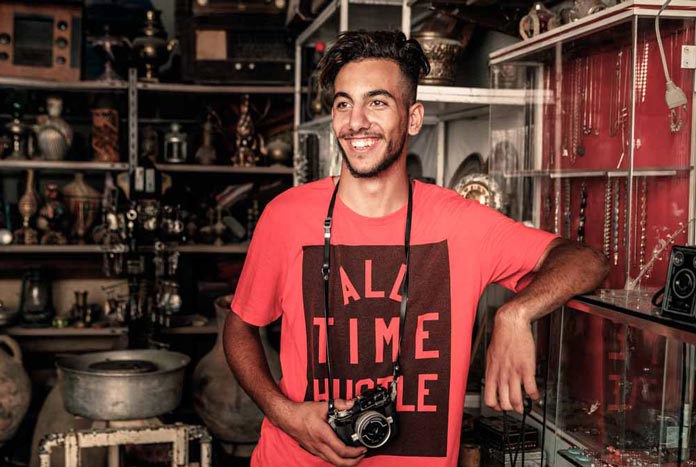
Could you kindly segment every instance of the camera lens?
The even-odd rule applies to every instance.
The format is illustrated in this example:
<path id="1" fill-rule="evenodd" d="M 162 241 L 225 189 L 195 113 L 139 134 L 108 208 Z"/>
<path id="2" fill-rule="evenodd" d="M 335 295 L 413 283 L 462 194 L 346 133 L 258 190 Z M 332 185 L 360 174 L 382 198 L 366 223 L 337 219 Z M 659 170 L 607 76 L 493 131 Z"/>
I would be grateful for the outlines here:
<path id="1" fill-rule="evenodd" d="M 682 266 L 684 262 L 684 256 L 682 252 L 676 252 L 674 253 L 673 262 L 675 266 Z"/>
<path id="2" fill-rule="evenodd" d="M 686 269 L 678 271 L 674 278 L 672 288 L 676 296 L 683 299 L 691 295 L 694 291 L 694 287 L 696 284 L 696 278 L 694 275 L 694 273 Z"/>
<path id="3" fill-rule="evenodd" d="M 356 421 L 355 426 L 355 431 L 363 445 L 372 449 L 380 447 L 386 443 L 391 433 L 391 427 L 389 422 L 385 416 L 378 412 L 374 411 L 368 411 L 360 415 Z"/>

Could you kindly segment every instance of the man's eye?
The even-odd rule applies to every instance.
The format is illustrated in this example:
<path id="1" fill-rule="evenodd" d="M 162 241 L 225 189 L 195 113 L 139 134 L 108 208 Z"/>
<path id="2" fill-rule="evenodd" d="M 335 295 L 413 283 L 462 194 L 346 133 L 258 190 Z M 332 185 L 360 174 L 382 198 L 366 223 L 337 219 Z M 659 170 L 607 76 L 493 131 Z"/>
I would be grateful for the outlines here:
<path id="1" fill-rule="evenodd" d="M 372 101 L 373 106 L 380 107 L 388 105 L 386 103 L 386 102 L 379 100 L 376 100 Z"/>
<path id="2" fill-rule="evenodd" d="M 337 109 L 343 109 L 347 108 L 348 104 L 347 102 L 339 102 L 335 104 L 335 105 Z"/>

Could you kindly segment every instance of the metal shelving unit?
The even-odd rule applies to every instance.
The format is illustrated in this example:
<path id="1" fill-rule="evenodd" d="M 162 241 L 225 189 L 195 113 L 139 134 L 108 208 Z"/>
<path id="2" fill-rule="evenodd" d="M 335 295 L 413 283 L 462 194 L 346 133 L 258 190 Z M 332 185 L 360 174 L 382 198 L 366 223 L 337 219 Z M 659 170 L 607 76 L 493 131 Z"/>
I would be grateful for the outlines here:
<path id="1" fill-rule="evenodd" d="M 69 82 L 61 82 L 45 80 L 6 77 L 0 77 L 0 87 L 6 87 L 26 89 L 42 89 L 80 92 L 81 91 L 109 91 L 126 90 L 129 84 L 125 81 L 100 81 L 92 80 Z"/>
<path id="2" fill-rule="evenodd" d="M 0 77 L 0 88 L 42 89 L 60 91 L 126 91 L 128 100 L 128 113 L 124 127 L 128 133 L 127 162 L 107 163 L 87 161 L 0 160 L 0 172 L 16 172 L 31 169 L 44 171 L 63 172 L 73 171 L 100 172 L 112 171 L 121 172 L 129 171 L 137 165 L 138 149 L 138 125 L 141 121 L 138 115 L 138 91 L 147 92 L 207 94 L 241 94 L 292 95 L 295 90 L 293 86 L 237 86 L 172 83 L 146 83 L 137 81 L 136 69 L 130 69 L 127 81 L 90 81 L 68 82 Z M 267 167 L 236 167 L 228 165 L 166 164 L 157 164 L 157 168 L 164 172 L 186 174 L 235 174 L 252 177 L 280 176 L 284 177 L 292 176 L 294 168 L 278 165 Z M 50 255 L 71 254 L 101 254 L 105 249 L 100 245 L 13 245 L 0 246 L 0 255 L 31 254 L 46 254 Z M 247 254 L 248 243 L 217 246 L 213 245 L 181 245 L 176 249 L 183 254 Z M 141 123 L 153 123 L 154 119 L 143 119 Z M 306 92 L 306 88 L 302 88 L 299 92 Z"/>
<path id="3" fill-rule="evenodd" d="M 128 171 L 128 163 L 113 163 L 85 161 L 59 161 L 37 160 L 0 160 L 0 171 L 18 171 L 31 169 L 38 170 L 65 171 L 92 171 L 96 172 L 105 171 Z"/>

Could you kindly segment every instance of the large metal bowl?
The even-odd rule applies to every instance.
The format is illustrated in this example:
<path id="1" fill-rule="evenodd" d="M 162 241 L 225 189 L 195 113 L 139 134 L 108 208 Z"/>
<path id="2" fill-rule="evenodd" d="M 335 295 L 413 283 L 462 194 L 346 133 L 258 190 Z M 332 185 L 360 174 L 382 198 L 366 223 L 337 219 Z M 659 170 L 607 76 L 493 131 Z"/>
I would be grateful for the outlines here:
<path id="1" fill-rule="evenodd" d="M 59 358 L 56 364 L 62 377 L 62 387 L 66 410 L 75 415 L 94 420 L 133 420 L 155 417 L 175 409 L 180 403 L 185 368 L 191 359 L 184 354 L 160 350 L 125 350 L 121 351 L 99 352 Z"/>

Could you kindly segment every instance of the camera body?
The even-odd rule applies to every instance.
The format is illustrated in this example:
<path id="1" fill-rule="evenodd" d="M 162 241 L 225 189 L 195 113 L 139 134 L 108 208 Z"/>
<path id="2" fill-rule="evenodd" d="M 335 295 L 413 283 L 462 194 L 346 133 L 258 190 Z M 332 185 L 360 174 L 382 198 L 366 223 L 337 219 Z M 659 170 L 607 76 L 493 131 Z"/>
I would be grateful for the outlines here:
<path id="1" fill-rule="evenodd" d="M 333 415 L 329 415 L 329 423 L 338 436 L 346 445 L 355 447 L 364 446 L 370 449 L 379 448 L 398 435 L 398 429 L 395 402 L 390 391 L 379 384 L 376 388 L 366 390 L 358 397 L 354 399 L 354 403 L 351 409 L 336 411 Z"/>
<path id="2" fill-rule="evenodd" d="M 671 318 L 696 324 L 696 247 L 674 246 L 670 256 L 661 315 Z"/>

